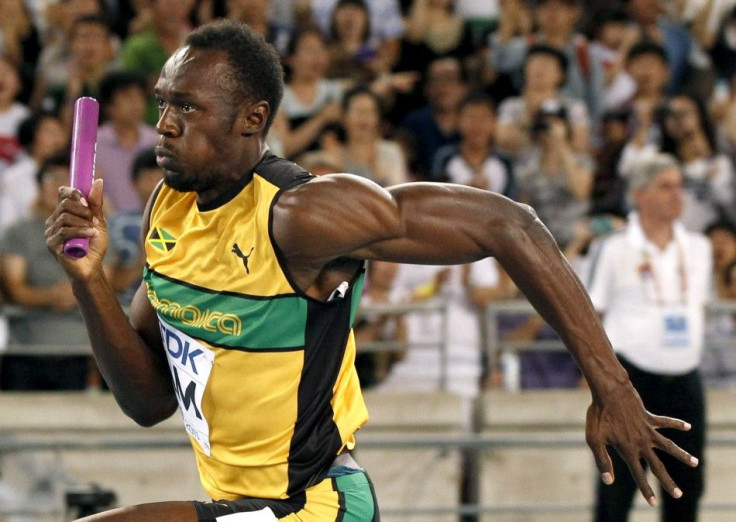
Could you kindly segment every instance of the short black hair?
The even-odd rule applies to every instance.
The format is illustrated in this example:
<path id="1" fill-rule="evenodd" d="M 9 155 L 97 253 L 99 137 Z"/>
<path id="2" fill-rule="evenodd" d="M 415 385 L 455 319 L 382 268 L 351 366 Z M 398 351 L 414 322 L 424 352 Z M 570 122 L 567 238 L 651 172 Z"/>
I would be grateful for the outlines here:
<path id="1" fill-rule="evenodd" d="M 360 84 L 344 93 L 341 102 L 342 110 L 345 111 L 349 108 L 350 103 L 355 96 L 366 95 L 373 99 L 376 105 L 379 115 L 383 116 L 384 114 L 385 107 L 382 99 L 366 85 Z"/>
<path id="2" fill-rule="evenodd" d="M 239 83 L 241 95 L 253 101 L 266 101 L 271 109 L 263 131 L 265 137 L 275 116 L 282 98 L 284 89 L 283 70 L 278 53 L 272 45 L 266 42 L 264 38 L 243 23 L 230 20 L 219 20 L 197 28 L 186 37 L 185 44 L 195 49 L 223 51 L 227 54 L 229 64 L 235 73 Z"/>
<path id="3" fill-rule="evenodd" d="M 103 109 L 112 103 L 114 96 L 121 91 L 133 87 L 138 87 L 146 94 L 147 85 L 145 76 L 137 72 L 124 70 L 118 71 L 111 71 L 104 76 L 100 83 L 98 91 L 98 99 Z"/>
<path id="4" fill-rule="evenodd" d="M 634 59 L 641 56 L 650 55 L 658 57 L 665 65 L 669 65 L 668 57 L 664 48 L 659 44 L 649 41 L 643 41 L 632 46 L 627 55 L 626 59 L 627 63 L 631 62 Z"/>
<path id="5" fill-rule="evenodd" d="M 715 231 L 723 231 L 727 232 L 736 238 L 736 225 L 728 219 L 724 218 L 720 218 L 713 222 L 712 222 L 706 226 L 703 232 L 705 235 L 709 235 Z"/>
<path id="6" fill-rule="evenodd" d="M 134 158 L 131 173 L 131 178 L 134 182 L 138 179 L 143 170 L 154 169 L 160 168 L 159 167 L 156 160 L 155 148 L 146 148 L 137 153 Z"/>
<path id="7" fill-rule="evenodd" d="M 105 16 L 100 14 L 89 14 L 78 17 L 73 23 L 70 33 L 70 39 L 74 37 L 79 26 L 85 24 L 94 24 L 103 27 L 110 36 L 112 32 L 111 24 Z"/>
<path id="8" fill-rule="evenodd" d="M 464 97 L 460 103 L 458 110 L 461 110 L 470 105 L 484 105 L 490 108 L 495 114 L 496 108 L 496 104 L 493 98 L 487 93 L 481 90 L 473 90 Z"/>
<path id="9" fill-rule="evenodd" d="M 43 109 L 39 109 L 21 121 L 18 127 L 16 135 L 19 143 L 24 149 L 28 150 L 35 140 L 38 129 L 43 121 L 47 119 L 52 119 L 59 120 L 59 117 L 53 112 Z"/>
<path id="10" fill-rule="evenodd" d="M 525 65 L 534 55 L 544 55 L 552 57 L 558 61 L 562 74 L 561 84 L 566 83 L 567 74 L 569 63 L 567 56 L 560 50 L 552 46 L 545 44 L 532 44 L 527 50 L 525 61 Z"/>
<path id="11" fill-rule="evenodd" d="M 363 10 L 366 18 L 366 24 L 361 39 L 362 42 L 367 42 L 372 30 L 370 13 L 367 5 L 364 0 L 338 0 L 333 8 L 330 18 L 329 36 L 334 43 L 338 38 L 336 22 L 336 14 L 339 8 L 345 6 L 354 6 Z"/>
<path id="12" fill-rule="evenodd" d="M 65 149 L 51 155 L 44 160 L 36 173 L 36 182 L 40 185 L 42 182 L 45 174 L 50 168 L 57 167 L 62 167 L 69 168 L 71 164 L 71 156 L 70 151 Z"/>

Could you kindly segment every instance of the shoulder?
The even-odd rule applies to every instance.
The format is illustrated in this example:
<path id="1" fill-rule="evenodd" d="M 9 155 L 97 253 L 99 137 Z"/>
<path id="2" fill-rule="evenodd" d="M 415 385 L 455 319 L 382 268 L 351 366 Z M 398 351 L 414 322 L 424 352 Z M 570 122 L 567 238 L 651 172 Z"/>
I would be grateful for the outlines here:
<path id="1" fill-rule="evenodd" d="M 312 180 L 315 177 L 302 167 L 291 161 L 284 159 L 272 154 L 267 154 L 254 169 L 254 174 L 266 180 L 280 189 L 286 190 Z"/>

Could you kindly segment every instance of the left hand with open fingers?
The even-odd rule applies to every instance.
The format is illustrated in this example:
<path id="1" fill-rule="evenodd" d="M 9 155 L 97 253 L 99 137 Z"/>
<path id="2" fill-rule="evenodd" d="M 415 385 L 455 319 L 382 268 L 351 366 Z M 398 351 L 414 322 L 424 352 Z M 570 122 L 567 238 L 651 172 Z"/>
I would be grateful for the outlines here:
<path id="1" fill-rule="evenodd" d="M 656 497 L 652 488 L 647 479 L 642 461 L 647 463 L 655 476 L 670 495 L 678 499 L 683 493 L 674 482 L 656 453 L 655 449 L 668 454 L 688 465 L 694 467 L 698 465 L 698 459 L 688 453 L 657 431 L 662 428 L 672 428 L 687 432 L 691 427 L 689 423 L 675 418 L 653 415 L 647 411 L 631 383 L 608 393 L 605 397 L 596 397 L 587 412 L 586 427 L 586 440 L 593 453 L 603 481 L 608 485 L 616 479 L 606 446 L 613 446 L 627 464 L 636 483 L 644 497 L 650 505 L 656 505 Z"/>

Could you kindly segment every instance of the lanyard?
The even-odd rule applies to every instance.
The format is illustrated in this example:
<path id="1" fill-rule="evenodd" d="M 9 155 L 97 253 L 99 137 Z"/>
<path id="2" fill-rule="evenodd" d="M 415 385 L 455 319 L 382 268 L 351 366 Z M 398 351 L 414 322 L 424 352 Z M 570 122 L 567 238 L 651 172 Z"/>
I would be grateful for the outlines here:
<path id="1" fill-rule="evenodd" d="M 654 266 L 653 261 L 649 253 L 646 249 L 642 249 L 642 255 L 644 262 L 639 268 L 639 272 L 644 283 L 649 279 L 651 280 L 654 293 L 654 301 L 659 306 L 665 306 L 661 283 Z M 678 272 L 680 287 L 680 296 L 679 305 L 685 305 L 687 301 L 688 287 L 687 273 L 683 249 L 681 245 L 677 242 Z"/>

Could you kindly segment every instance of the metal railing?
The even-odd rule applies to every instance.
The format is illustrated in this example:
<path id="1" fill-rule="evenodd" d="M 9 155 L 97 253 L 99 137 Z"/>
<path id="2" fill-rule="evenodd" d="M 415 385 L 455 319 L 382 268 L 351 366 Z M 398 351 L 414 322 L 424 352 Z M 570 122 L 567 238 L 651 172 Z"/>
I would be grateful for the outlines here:
<path id="1" fill-rule="evenodd" d="M 564 345 L 559 339 L 551 340 L 506 340 L 501 338 L 499 330 L 499 318 L 504 315 L 526 315 L 532 317 L 538 314 L 528 301 L 524 300 L 496 301 L 485 309 L 485 320 L 482 326 L 485 329 L 483 333 L 484 344 L 483 349 L 490 366 L 498 365 L 501 355 L 505 353 L 516 355 L 520 352 L 527 351 L 562 351 L 566 349 Z M 710 318 L 725 314 L 736 314 L 736 300 L 722 300 L 708 303 L 705 308 L 706 316 Z M 736 331 L 728 337 L 706 335 L 705 346 L 706 350 L 716 346 L 720 347 L 729 346 L 736 351 Z"/>
<path id="2" fill-rule="evenodd" d="M 579 434 L 571 435 L 544 433 L 537 435 L 510 435 L 477 432 L 454 435 L 417 435 L 397 437 L 380 436 L 362 433 L 359 440 L 360 448 L 410 451 L 429 448 L 444 451 L 454 449 L 474 452 L 479 458 L 484 451 L 513 448 L 545 448 L 552 449 L 585 448 L 582 429 Z M 0 454 L 49 450 L 55 451 L 120 449 L 133 451 L 177 449 L 190 446 L 186 438 L 174 435 L 127 438 L 107 434 L 80 440 L 77 433 L 72 437 L 64 437 L 57 433 L 53 439 L 35 438 L 23 440 L 0 433 Z M 591 511 L 591 503 L 538 504 L 516 504 L 512 506 L 484 506 L 478 497 L 475 502 L 441 507 L 395 507 L 382 509 L 383 515 L 399 517 L 455 515 L 470 516 L 489 514 L 578 513 Z M 484 350 L 492 363 L 503 351 L 544 350 L 565 350 L 560 341 L 506 341 L 499 339 L 498 318 L 504 314 L 535 314 L 533 307 L 527 301 L 502 301 L 488 307 L 485 314 Z M 442 386 L 446 386 L 447 356 L 447 307 L 442 304 L 421 303 L 410 305 L 374 305 L 362 308 L 361 312 L 379 315 L 394 315 L 412 313 L 441 314 L 443 338 L 436 343 L 424 343 L 419 346 L 441 350 L 443 370 Z M 16 353 L 42 355 L 53 353 L 55 355 L 89 353 L 89 347 L 67 346 L 51 350 L 46 346 L 10 345 L 5 353 Z M 403 349 L 411 349 L 414 345 L 409 342 L 377 342 L 363 344 L 358 350 L 366 352 Z M 736 301 L 722 301 L 709 304 L 706 311 L 709 316 L 736 312 Z M 707 443 L 709 447 L 736 447 L 736 435 L 710 435 Z M 702 505 L 703 511 L 736 512 L 736 503 L 710 503 Z M 731 342 L 736 350 L 734 339 L 726 338 L 716 342 Z M 11 309 L 11 313 L 22 314 L 21 310 Z M 0 507 L 0 515 L 9 513 Z"/>

